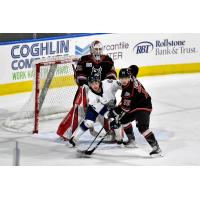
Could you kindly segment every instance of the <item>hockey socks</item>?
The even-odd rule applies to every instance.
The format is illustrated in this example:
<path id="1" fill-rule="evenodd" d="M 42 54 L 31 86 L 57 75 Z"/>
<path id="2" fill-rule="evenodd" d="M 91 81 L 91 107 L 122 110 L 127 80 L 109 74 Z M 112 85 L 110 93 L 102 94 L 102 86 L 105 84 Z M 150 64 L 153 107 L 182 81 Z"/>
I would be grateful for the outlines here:
<path id="1" fill-rule="evenodd" d="M 135 138 L 133 130 L 132 124 L 129 124 L 129 125 L 125 127 L 123 126 L 124 131 L 127 136 L 129 140 L 135 140 Z"/>
<path id="2" fill-rule="evenodd" d="M 152 148 L 156 145 L 157 145 L 157 141 L 153 133 L 151 131 L 148 135 L 144 136 L 146 140 Z"/>
<path id="3" fill-rule="evenodd" d="M 150 156 L 159 155 L 161 154 L 161 150 L 155 137 L 153 133 L 154 132 L 149 132 L 151 133 L 148 133 L 145 137 L 146 140 L 152 148 L 152 151 L 150 152 Z"/>

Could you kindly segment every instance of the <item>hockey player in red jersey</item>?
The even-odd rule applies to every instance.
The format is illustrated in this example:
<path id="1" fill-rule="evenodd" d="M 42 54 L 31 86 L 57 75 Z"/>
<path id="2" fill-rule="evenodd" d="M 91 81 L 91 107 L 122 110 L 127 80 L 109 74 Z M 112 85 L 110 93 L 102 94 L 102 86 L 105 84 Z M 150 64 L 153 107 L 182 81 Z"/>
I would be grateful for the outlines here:
<path id="1" fill-rule="evenodd" d="M 98 41 L 93 41 L 90 47 L 90 54 L 88 55 L 82 56 L 79 60 L 77 64 L 75 78 L 78 85 L 78 86 L 82 86 L 83 84 L 87 84 L 88 80 L 88 78 L 93 70 L 97 69 L 97 70 L 101 69 L 101 78 L 102 80 L 107 79 L 116 79 L 116 72 L 114 67 L 114 63 L 112 59 L 107 55 L 103 55 L 103 45 Z"/>
<path id="2" fill-rule="evenodd" d="M 101 78 L 102 80 L 107 79 L 116 79 L 116 73 L 113 60 L 107 55 L 103 55 L 103 46 L 100 41 L 95 40 L 91 43 L 90 48 L 90 54 L 88 55 L 82 56 L 79 60 L 75 69 L 74 70 L 74 77 L 76 82 L 78 86 L 78 89 L 75 96 L 72 108 L 68 114 L 63 120 L 59 126 L 57 132 L 57 134 L 65 139 L 69 139 L 71 137 L 70 134 L 72 134 L 77 127 L 80 122 L 84 117 L 86 111 L 87 105 L 87 89 L 83 85 L 87 85 L 88 81 L 88 77 L 90 76 L 92 72 L 95 73 L 95 71 L 101 72 Z M 104 125 L 105 129 L 109 130 L 108 123 L 105 121 Z"/>
<path id="3" fill-rule="evenodd" d="M 135 120 L 136 120 L 136 125 L 140 133 L 141 133 L 152 148 L 150 155 L 154 155 L 162 153 L 161 152 L 161 150 L 155 137 L 153 133 L 149 128 L 150 118 L 150 116 L 152 109 L 151 97 L 150 96 L 146 91 L 142 84 L 135 78 L 130 76 L 129 69 L 121 69 L 119 73 L 119 78 L 122 85 L 121 104 L 114 109 L 113 114 L 118 115 L 122 115 L 120 114 L 125 113 L 121 119 L 120 119 L 119 123 L 123 125 L 131 122 Z M 129 139 L 128 143 L 132 143 L 135 139 L 134 135 L 130 133 L 126 133 Z"/>
<path id="4" fill-rule="evenodd" d="M 122 125 L 123 127 L 123 129 L 128 138 L 128 141 L 123 143 L 125 144 L 124 145 L 129 148 L 134 148 L 136 147 L 135 138 L 133 130 L 133 127 L 131 122 L 127 122 L 129 123 L 126 123 Z M 136 65 L 132 65 L 128 67 L 128 71 L 130 74 L 131 79 L 133 79 L 137 77 L 139 70 L 138 66 Z"/>

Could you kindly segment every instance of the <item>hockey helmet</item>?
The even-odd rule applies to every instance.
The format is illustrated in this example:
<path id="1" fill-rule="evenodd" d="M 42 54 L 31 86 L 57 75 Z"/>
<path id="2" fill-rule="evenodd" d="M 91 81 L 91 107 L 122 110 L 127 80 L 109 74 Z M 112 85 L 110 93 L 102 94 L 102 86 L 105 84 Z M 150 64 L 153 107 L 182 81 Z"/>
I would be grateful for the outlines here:
<path id="1" fill-rule="evenodd" d="M 92 42 L 90 46 L 90 53 L 94 55 L 96 57 L 100 57 L 100 56 L 103 52 L 103 46 L 101 42 L 97 40 L 96 40 Z"/>
<path id="2" fill-rule="evenodd" d="M 128 68 L 122 68 L 124 69 L 120 69 L 119 74 L 119 78 L 129 78 L 130 77 L 130 73 Z"/>
<path id="3" fill-rule="evenodd" d="M 139 69 L 137 65 L 132 65 L 128 67 L 130 74 L 136 78 L 138 73 Z"/>

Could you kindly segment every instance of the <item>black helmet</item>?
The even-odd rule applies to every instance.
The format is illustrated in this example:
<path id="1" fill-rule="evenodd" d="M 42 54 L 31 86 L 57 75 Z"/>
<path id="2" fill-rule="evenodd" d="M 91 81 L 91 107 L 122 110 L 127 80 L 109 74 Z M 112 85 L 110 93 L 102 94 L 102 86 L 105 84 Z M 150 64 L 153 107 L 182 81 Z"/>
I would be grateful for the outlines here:
<path id="1" fill-rule="evenodd" d="M 101 77 L 99 73 L 94 74 L 93 72 L 88 78 L 88 82 L 89 84 L 93 82 L 100 82 L 101 81 Z"/>
<path id="2" fill-rule="evenodd" d="M 129 69 L 130 74 L 136 78 L 138 73 L 139 69 L 137 65 L 133 65 L 129 66 L 128 70 Z"/>
<path id="3" fill-rule="evenodd" d="M 119 74 L 119 78 L 126 78 L 130 77 L 130 74 L 128 68 L 122 68 L 124 69 L 120 69 Z"/>

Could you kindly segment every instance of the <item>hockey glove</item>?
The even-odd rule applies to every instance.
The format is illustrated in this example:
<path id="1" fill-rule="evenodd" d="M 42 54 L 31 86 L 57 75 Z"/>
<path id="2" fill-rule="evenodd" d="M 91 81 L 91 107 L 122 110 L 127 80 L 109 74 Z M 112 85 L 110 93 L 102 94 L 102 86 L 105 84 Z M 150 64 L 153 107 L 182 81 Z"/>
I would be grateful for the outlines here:
<path id="1" fill-rule="evenodd" d="M 118 122 L 115 118 L 114 120 L 110 122 L 110 128 L 113 129 L 118 129 L 120 126 L 121 125 L 120 122 Z"/>
<path id="2" fill-rule="evenodd" d="M 112 110 L 110 110 L 108 114 L 108 118 L 110 119 L 111 118 L 116 118 L 117 114 Z"/>

